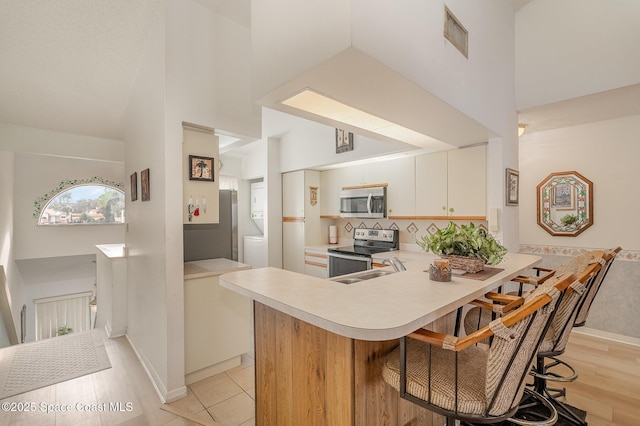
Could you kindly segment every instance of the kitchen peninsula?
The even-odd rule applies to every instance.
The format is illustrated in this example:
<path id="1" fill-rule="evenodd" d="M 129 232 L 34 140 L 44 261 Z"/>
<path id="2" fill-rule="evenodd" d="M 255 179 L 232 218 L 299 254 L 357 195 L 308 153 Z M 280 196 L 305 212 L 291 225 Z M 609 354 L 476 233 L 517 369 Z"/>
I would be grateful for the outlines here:
<path id="1" fill-rule="evenodd" d="M 220 277 L 220 285 L 254 300 L 255 359 L 256 365 L 256 425 L 338 424 L 342 425 L 409 424 L 442 424 L 442 417 L 400 399 L 396 391 L 384 384 L 381 377 L 381 359 L 397 345 L 400 337 L 438 320 L 438 327 L 446 326 L 446 316 L 461 306 L 508 281 L 541 261 L 537 256 L 509 253 L 498 267 L 503 271 L 483 281 L 457 277 L 446 283 L 430 281 L 425 271 L 436 256 L 395 252 L 396 256 L 413 258 L 405 262 L 407 270 L 348 285 L 274 268 L 266 268 L 228 273 Z"/>

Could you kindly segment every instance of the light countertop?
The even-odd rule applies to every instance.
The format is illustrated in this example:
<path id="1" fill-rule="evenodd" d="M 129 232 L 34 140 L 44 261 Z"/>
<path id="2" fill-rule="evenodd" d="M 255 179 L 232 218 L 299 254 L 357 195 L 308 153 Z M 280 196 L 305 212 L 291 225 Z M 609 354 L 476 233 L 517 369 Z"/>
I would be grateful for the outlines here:
<path id="1" fill-rule="evenodd" d="M 221 276 L 220 285 L 294 317 L 343 336 L 363 340 L 380 341 L 398 338 L 428 324 L 492 290 L 540 262 L 541 258 L 533 255 L 508 253 L 502 263 L 494 266 L 505 270 L 484 281 L 453 277 L 451 282 L 430 282 L 426 270 L 436 255 L 401 250 L 392 253 L 405 262 L 406 271 L 347 285 L 332 281 L 274 268 L 264 268 L 228 273 Z M 385 254 L 376 257 L 389 257 Z"/>
<path id="2" fill-rule="evenodd" d="M 117 243 L 115 244 L 108 244 L 96 245 L 95 247 L 109 259 L 124 259 L 127 257 L 125 251 L 125 243 Z"/>
<path id="3" fill-rule="evenodd" d="M 184 263 L 184 279 L 186 280 L 210 276 L 221 275 L 229 272 L 243 270 L 251 269 L 252 266 L 223 258 L 217 258 L 215 259 L 210 259 L 187 262 Z"/>

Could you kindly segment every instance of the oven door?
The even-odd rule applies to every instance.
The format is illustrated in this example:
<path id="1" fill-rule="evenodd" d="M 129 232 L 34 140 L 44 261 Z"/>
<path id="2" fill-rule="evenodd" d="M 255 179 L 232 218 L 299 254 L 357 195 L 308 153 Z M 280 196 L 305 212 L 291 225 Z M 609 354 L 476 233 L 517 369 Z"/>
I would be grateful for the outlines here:
<path id="1" fill-rule="evenodd" d="M 340 253 L 328 252 L 328 265 L 329 279 L 338 276 L 372 269 L 372 258 L 368 256 L 349 255 Z"/>

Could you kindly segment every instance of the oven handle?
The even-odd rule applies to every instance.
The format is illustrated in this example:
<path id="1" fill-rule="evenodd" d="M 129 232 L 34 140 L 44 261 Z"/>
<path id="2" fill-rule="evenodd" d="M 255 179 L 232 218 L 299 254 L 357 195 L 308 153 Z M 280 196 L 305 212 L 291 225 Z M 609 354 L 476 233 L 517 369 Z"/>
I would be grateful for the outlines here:
<path id="1" fill-rule="evenodd" d="M 370 192 L 369 191 L 367 203 L 368 214 L 371 214 L 372 212 L 372 193 Z"/>
<path id="2" fill-rule="evenodd" d="M 373 258 L 366 256 L 349 255 L 338 253 L 329 252 L 328 255 L 334 257 L 342 259 L 358 261 L 366 262 L 367 263 L 371 263 Z"/>

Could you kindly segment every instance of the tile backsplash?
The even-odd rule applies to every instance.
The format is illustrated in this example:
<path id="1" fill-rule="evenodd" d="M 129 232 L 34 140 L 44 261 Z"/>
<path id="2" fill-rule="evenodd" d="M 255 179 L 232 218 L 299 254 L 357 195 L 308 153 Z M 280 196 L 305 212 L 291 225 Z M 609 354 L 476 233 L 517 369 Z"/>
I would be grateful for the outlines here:
<path id="1" fill-rule="evenodd" d="M 346 239 L 353 237 L 353 229 L 358 228 L 389 229 L 395 229 L 399 230 L 399 237 L 400 243 L 407 244 L 415 243 L 416 239 L 423 235 L 432 234 L 439 228 L 447 226 L 450 221 L 442 220 L 431 221 L 427 220 L 399 220 L 377 219 L 333 219 L 338 230 L 338 237 Z M 487 221 L 471 221 L 477 226 L 487 229 L 488 225 Z M 469 223 L 465 221 L 458 221 L 461 223 Z"/>

